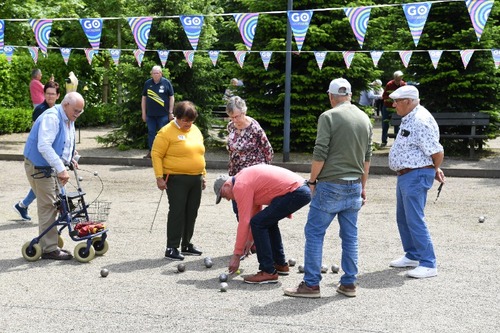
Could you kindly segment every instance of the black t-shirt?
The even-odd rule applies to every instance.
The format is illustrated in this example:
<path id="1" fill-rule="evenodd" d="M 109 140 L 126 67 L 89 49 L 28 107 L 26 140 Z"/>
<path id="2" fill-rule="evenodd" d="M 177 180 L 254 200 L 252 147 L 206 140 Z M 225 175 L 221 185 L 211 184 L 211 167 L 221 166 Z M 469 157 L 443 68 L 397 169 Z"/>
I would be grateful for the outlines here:
<path id="1" fill-rule="evenodd" d="M 168 114 L 169 106 L 169 98 L 174 95 L 173 87 L 170 81 L 162 77 L 158 83 L 155 83 L 152 78 L 146 81 L 143 89 L 142 96 L 146 96 L 146 112 L 147 116 L 163 116 Z"/>

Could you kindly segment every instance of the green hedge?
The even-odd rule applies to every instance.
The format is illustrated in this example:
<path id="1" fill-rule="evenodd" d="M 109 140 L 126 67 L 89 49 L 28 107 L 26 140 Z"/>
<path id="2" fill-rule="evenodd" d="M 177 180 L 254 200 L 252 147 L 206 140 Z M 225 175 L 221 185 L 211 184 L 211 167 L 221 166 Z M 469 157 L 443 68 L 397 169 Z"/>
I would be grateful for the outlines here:
<path id="1" fill-rule="evenodd" d="M 32 121 L 32 109 L 16 108 L 8 109 L 0 108 L 0 134 L 7 134 L 25 132 L 29 131 L 31 127 Z"/>

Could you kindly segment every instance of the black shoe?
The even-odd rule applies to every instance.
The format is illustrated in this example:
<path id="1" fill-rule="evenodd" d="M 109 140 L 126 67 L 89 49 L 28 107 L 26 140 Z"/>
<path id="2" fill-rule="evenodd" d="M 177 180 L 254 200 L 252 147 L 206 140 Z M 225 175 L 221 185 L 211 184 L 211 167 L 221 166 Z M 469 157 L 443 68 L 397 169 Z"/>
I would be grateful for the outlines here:
<path id="1" fill-rule="evenodd" d="M 169 259 L 174 260 L 180 261 L 184 260 L 184 256 L 181 254 L 179 252 L 177 248 L 167 248 L 165 253 L 165 257 Z"/>
<path id="2" fill-rule="evenodd" d="M 57 250 L 47 253 L 43 253 L 41 257 L 42 257 L 42 259 L 61 260 L 69 260 L 73 258 L 73 256 L 66 250 L 62 250 L 58 248 Z"/>
<path id="3" fill-rule="evenodd" d="M 190 244 L 186 246 L 182 246 L 182 250 L 181 253 L 185 255 L 199 256 L 202 255 L 202 252 L 197 249 L 193 244 Z"/>

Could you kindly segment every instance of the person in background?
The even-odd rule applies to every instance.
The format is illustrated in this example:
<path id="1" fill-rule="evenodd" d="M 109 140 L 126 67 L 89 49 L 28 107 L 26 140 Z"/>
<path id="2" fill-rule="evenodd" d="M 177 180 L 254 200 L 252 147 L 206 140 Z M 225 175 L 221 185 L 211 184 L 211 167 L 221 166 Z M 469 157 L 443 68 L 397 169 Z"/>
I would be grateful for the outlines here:
<path id="1" fill-rule="evenodd" d="M 230 83 L 229 87 L 225 90 L 224 95 L 224 97 L 223 97 L 226 102 L 229 101 L 230 98 L 234 96 L 238 89 L 238 87 L 242 87 L 244 85 L 242 81 L 237 79 L 238 78 L 232 78 L 230 81 Z"/>
<path id="2" fill-rule="evenodd" d="M 274 283 L 278 282 L 278 275 L 289 275 L 289 267 L 286 261 L 278 222 L 287 217 L 309 203 L 311 199 L 311 191 L 305 183 L 305 179 L 291 171 L 277 166 L 260 164 L 247 167 L 231 178 L 226 175 L 219 176 L 214 183 L 214 191 L 216 195 L 216 205 L 220 202 L 221 198 L 236 201 L 240 211 L 240 220 L 238 224 L 234 251 L 229 264 L 229 273 L 232 274 L 238 270 L 241 258 L 250 251 L 253 241 L 256 246 L 257 258 L 259 262 L 259 273 L 244 277 L 244 282 L 254 284 Z"/>
<path id="3" fill-rule="evenodd" d="M 154 140 L 151 153 L 152 163 L 157 185 L 160 190 L 166 190 L 169 204 L 167 227 L 167 242 L 165 257 L 172 260 L 184 260 L 184 255 L 194 255 L 198 256 L 203 253 L 191 243 L 194 232 L 195 224 L 201 200 L 202 190 L 206 188 L 205 177 L 206 173 L 205 164 L 205 151 L 203 134 L 194 123 L 198 115 L 194 104 L 188 101 L 183 101 L 176 104 L 173 111 L 175 118 L 158 132 Z M 181 245 L 181 253 L 177 250 Z"/>
<path id="4" fill-rule="evenodd" d="M 388 131 L 390 126 L 389 122 L 391 118 L 392 110 L 393 106 L 393 102 L 389 95 L 394 91 L 400 87 L 406 85 L 406 83 L 403 79 L 403 72 L 399 71 L 395 71 L 393 75 L 393 80 L 390 80 L 386 85 L 382 96 L 383 100 L 382 113 L 382 132 L 381 143 L 380 147 L 387 147 Z M 395 128 L 396 133 L 398 128 Z"/>
<path id="5" fill-rule="evenodd" d="M 399 131 L 389 153 L 389 167 L 397 173 L 396 197 L 397 201 L 396 216 L 398 228 L 405 254 L 401 257 L 391 262 L 389 266 L 398 268 L 411 267 L 415 268 L 407 272 L 407 276 L 415 278 L 426 278 L 436 276 L 437 272 L 436 258 L 429 230 L 426 224 L 424 211 L 427 198 L 427 192 L 432 187 L 434 179 L 441 183 L 445 183 L 445 177 L 443 172 L 440 168 L 444 158 L 444 150 L 439 141 L 439 128 L 434 118 L 426 108 L 420 105 L 419 92 L 416 87 L 407 85 L 400 88 L 389 94 L 398 115 L 402 117 Z"/>
<path id="6" fill-rule="evenodd" d="M 153 66 L 151 73 L 152 78 L 148 79 L 145 83 L 142 93 L 141 110 L 142 108 L 142 120 L 147 123 L 148 133 L 148 143 L 149 151 L 143 158 L 151 158 L 151 150 L 157 131 L 166 125 L 169 121 L 173 119 L 174 95 L 174 90 L 170 81 L 163 77 L 162 68 L 159 66 Z"/>
<path id="7" fill-rule="evenodd" d="M 71 163 L 78 169 L 78 163 L 74 160 L 75 144 L 75 130 L 74 123 L 83 112 L 85 103 L 83 98 L 78 92 L 71 92 L 65 96 L 61 103 L 45 111 L 35 122 L 27 140 L 24 150 L 24 163 L 26 175 L 37 198 L 37 209 L 40 233 L 44 232 L 55 220 L 57 216 L 57 208 L 53 205 L 57 198 L 56 187 L 56 179 L 52 177 L 32 177 L 39 172 L 39 167 L 51 167 L 55 172 L 59 182 L 64 186 L 70 179 L 67 167 Z M 42 248 L 42 259 L 63 260 L 68 260 L 73 257 L 69 252 L 58 247 L 58 229 L 54 226 L 41 238 L 39 243 Z"/>
<path id="8" fill-rule="evenodd" d="M 361 110 L 351 103 L 351 86 L 349 82 L 342 78 L 331 80 L 328 91 L 329 98 L 332 109 L 324 112 L 319 116 L 316 142 L 314 147 L 310 178 L 308 183 L 311 188 L 313 195 L 305 228 L 304 279 L 297 287 L 284 289 L 284 294 L 288 296 L 314 298 L 320 297 L 321 268 L 323 257 L 323 246 L 325 234 L 333 219 L 337 216 L 342 249 L 341 266 L 344 273 L 336 290 L 340 294 L 350 297 L 356 296 L 356 285 L 358 270 L 358 228 L 357 223 L 359 211 L 366 200 L 366 185 L 368 177 L 372 152 L 372 126 L 369 117 Z"/>
<path id="9" fill-rule="evenodd" d="M 53 107 L 58 99 L 60 95 L 59 90 L 59 84 L 54 81 L 50 81 L 45 84 L 44 88 L 44 92 L 45 100 L 35 108 L 33 112 L 32 117 L 34 123 L 42 113 L 48 109 Z M 34 191 L 30 189 L 26 197 L 22 200 L 17 203 L 13 206 L 14 210 L 18 213 L 23 220 L 27 221 L 31 221 L 31 217 L 29 216 L 28 211 L 29 206 L 36 198 Z"/>
<path id="10" fill-rule="evenodd" d="M 31 99 L 33 104 L 34 109 L 36 107 L 44 101 L 44 86 L 41 82 L 42 77 L 42 73 L 40 69 L 34 69 L 31 74 L 31 80 L 29 86 Z M 54 79 L 53 75 L 52 75 L 49 81 L 54 81 Z"/>
<path id="11" fill-rule="evenodd" d="M 379 116 L 380 112 L 379 105 L 381 109 L 381 103 L 377 102 L 382 102 L 382 98 L 383 90 L 381 87 L 383 82 L 377 79 L 369 84 L 369 88 L 361 92 L 359 101 L 359 105 L 364 106 L 368 106 L 373 107 L 375 115 Z"/>
<path id="12" fill-rule="evenodd" d="M 240 172 L 243 168 L 258 164 L 270 164 L 274 156 L 274 152 L 265 132 L 257 121 L 247 115 L 247 108 L 246 103 L 240 96 L 233 96 L 228 101 L 226 108 L 226 112 L 231 120 L 227 126 L 228 135 L 227 144 L 227 149 L 229 153 L 229 161 L 228 170 L 229 176 L 233 176 Z M 235 201 L 232 201 L 234 214 L 235 213 L 238 220 L 238 209 Z"/>

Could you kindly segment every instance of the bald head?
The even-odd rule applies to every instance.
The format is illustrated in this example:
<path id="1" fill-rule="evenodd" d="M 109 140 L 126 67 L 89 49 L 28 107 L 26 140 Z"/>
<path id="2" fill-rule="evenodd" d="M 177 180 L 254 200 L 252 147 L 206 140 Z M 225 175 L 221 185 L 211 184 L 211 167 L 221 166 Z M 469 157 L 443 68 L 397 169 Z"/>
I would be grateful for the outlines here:
<path id="1" fill-rule="evenodd" d="M 70 121 L 75 121 L 83 113 L 85 104 L 83 97 L 80 93 L 76 92 L 67 93 L 61 103 L 65 113 Z"/>

